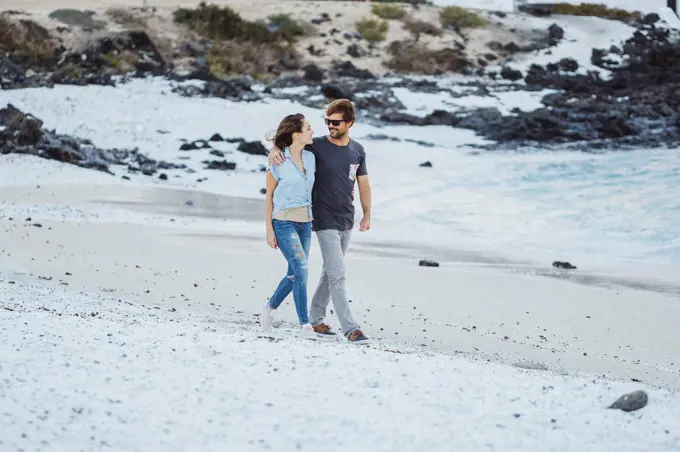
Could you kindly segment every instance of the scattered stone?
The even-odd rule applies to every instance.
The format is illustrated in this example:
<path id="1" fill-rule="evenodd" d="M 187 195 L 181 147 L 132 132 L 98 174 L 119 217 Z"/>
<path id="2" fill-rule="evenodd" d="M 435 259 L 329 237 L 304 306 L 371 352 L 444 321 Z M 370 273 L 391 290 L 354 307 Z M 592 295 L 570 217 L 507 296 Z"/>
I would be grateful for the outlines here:
<path id="1" fill-rule="evenodd" d="M 518 10 L 525 13 L 538 17 L 548 17 L 552 15 L 553 4 L 525 4 L 527 3 L 518 5 Z"/>
<path id="2" fill-rule="evenodd" d="M 655 24 L 659 21 L 661 20 L 659 14 L 655 13 L 650 13 L 646 15 L 640 20 L 640 24 L 647 25 L 651 25 Z"/>
<path id="3" fill-rule="evenodd" d="M 184 143 L 180 146 L 180 150 L 182 151 L 195 150 L 204 148 L 208 148 L 210 147 L 207 142 L 206 142 L 202 140 L 196 140 L 196 141 Z"/>
<path id="4" fill-rule="evenodd" d="M 439 263 L 433 260 L 425 259 L 419 261 L 419 266 L 426 267 L 439 267 L 440 265 Z"/>
<path id="5" fill-rule="evenodd" d="M 367 53 L 359 44 L 355 43 L 351 44 L 347 47 L 347 53 L 350 57 L 355 58 L 360 58 L 366 55 Z M 348 37 L 346 38 L 350 39 L 352 38 Z"/>
<path id="6" fill-rule="evenodd" d="M 503 46 L 503 48 L 506 52 L 511 53 L 516 53 L 522 50 L 520 46 L 513 42 L 509 42 Z"/>
<path id="7" fill-rule="evenodd" d="M 622 396 L 609 406 L 609 409 L 619 409 L 626 412 L 630 412 L 638 410 L 646 406 L 648 402 L 648 396 L 646 392 L 641 390 L 638 390 L 631 393 Z"/>
<path id="8" fill-rule="evenodd" d="M 260 141 L 246 142 L 245 141 L 240 143 L 237 150 L 251 155 L 268 156 L 268 152 L 267 148 Z"/>
<path id="9" fill-rule="evenodd" d="M 513 69 L 507 66 L 504 66 L 501 70 L 500 74 L 502 78 L 508 80 L 512 81 L 516 81 L 519 80 L 523 78 L 522 72 L 518 70 Z"/>
<path id="10" fill-rule="evenodd" d="M 574 72 L 578 70 L 579 66 L 578 62 L 574 59 L 570 58 L 564 58 L 559 61 L 558 65 L 559 69 L 560 69 L 566 72 Z"/>
<path id="11" fill-rule="evenodd" d="M 313 24 L 317 25 L 321 24 L 325 22 L 331 22 L 331 20 L 330 16 L 326 13 L 321 13 L 320 16 L 312 18 L 310 21 Z"/>
<path id="12" fill-rule="evenodd" d="M 435 144 L 428 142 L 420 140 L 412 139 L 408 138 L 403 141 L 413 143 L 415 144 L 426 147 L 435 147 Z"/>
<path id="13" fill-rule="evenodd" d="M 549 42 L 551 46 L 557 45 L 564 37 L 564 30 L 558 25 L 553 23 L 548 29 L 548 36 Z"/>
<path id="14" fill-rule="evenodd" d="M 224 140 L 228 143 L 244 143 L 246 140 L 243 138 L 227 138 Z"/>
<path id="15" fill-rule="evenodd" d="M 306 81 L 312 82 L 319 83 L 323 80 L 324 76 L 324 71 L 318 67 L 319 66 L 313 63 L 310 63 L 303 67 L 304 74 L 302 78 Z"/>
<path id="16" fill-rule="evenodd" d="M 418 166 L 423 167 L 425 167 L 432 168 L 433 166 L 431 162 L 429 161 L 425 161 Z"/>
<path id="17" fill-rule="evenodd" d="M 552 266 L 556 268 L 569 269 L 577 269 L 577 267 L 568 262 L 558 261 L 553 261 Z"/>
<path id="18" fill-rule="evenodd" d="M 346 99 L 353 100 L 353 97 L 351 93 L 339 86 L 334 84 L 326 84 L 321 87 L 321 91 L 323 95 L 326 99 L 330 101 L 340 99 Z"/>
<path id="19" fill-rule="evenodd" d="M 220 161 L 216 160 L 202 162 L 206 165 L 205 169 L 226 171 L 229 170 L 236 170 L 236 163 L 225 160 Z"/>
<path id="20" fill-rule="evenodd" d="M 213 142 L 219 142 L 224 141 L 224 139 L 219 133 L 215 133 L 210 137 L 208 141 Z"/>
<path id="21" fill-rule="evenodd" d="M 393 137 L 383 134 L 369 134 L 364 137 L 365 139 L 376 140 L 387 140 L 397 142 L 402 142 L 400 141 L 402 140 L 397 137 Z"/>
<path id="22" fill-rule="evenodd" d="M 174 87 L 172 91 L 181 95 L 189 97 L 199 96 L 200 97 L 212 97 L 225 98 L 245 102 L 261 100 L 261 96 L 256 93 L 252 90 L 253 79 L 248 76 L 243 76 L 227 80 L 216 78 L 207 67 L 201 66 L 191 73 L 181 76 L 173 73 L 169 74 L 169 78 L 179 82 L 183 82 L 193 80 L 200 80 L 205 82 L 201 87 L 194 84 L 184 84 Z"/>

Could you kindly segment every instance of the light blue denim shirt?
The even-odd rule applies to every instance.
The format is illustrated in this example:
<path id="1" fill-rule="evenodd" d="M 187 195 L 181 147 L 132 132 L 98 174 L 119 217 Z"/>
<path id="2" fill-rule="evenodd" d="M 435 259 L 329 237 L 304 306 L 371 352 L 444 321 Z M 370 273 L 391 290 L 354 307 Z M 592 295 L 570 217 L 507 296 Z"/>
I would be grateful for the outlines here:
<path id="1" fill-rule="evenodd" d="M 315 179 L 316 161 L 313 153 L 303 149 L 302 154 L 302 160 L 305 171 L 305 174 L 298 168 L 292 160 L 289 148 L 285 148 L 284 153 L 285 161 L 279 165 L 271 165 L 269 168 L 273 177 L 279 182 L 273 194 L 274 215 L 285 209 L 307 206 L 309 210 L 309 215 L 312 219 L 312 191 Z"/>

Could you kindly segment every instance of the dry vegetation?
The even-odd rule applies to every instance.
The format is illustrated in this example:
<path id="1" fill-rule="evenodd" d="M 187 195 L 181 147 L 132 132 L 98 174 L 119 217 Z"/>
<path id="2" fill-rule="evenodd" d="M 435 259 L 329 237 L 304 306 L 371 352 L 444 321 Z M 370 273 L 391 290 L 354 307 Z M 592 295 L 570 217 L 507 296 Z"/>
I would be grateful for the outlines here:
<path id="1" fill-rule="evenodd" d="M 112 8 L 106 11 L 106 15 L 116 24 L 129 28 L 134 28 L 147 29 L 148 23 L 146 19 L 136 14 L 130 10 L 122 8 Z"/>
<path id="2" fill-rule="evenodd" d="M 442 30 L 437 25 L 421 20 L 410 17 L 404 18 L 403 24 L 404 28 L 412 34 L 417 38 L 421 35 L 439 36 L 442 34 Z"/>
<path id="3" fill-rule="evenodd" d="M 470 63 L 460 51 L 449 48 L 436 50 L 429 49 L 425 46 L 418 43 L 407 41 L 393 41 L 388 47 L 388 52 L 391 56 L 386 65 L 397 72 L 427 75 L 436 75 L 448 72 L 460 72 L 471 66 Z"/>
<path id="4" fill-rule="evenodd" d="M 52 58 L 55 53 L 55 48 L 47 30 L 32 22 L 26 21 L 21 21 L 15 22 L 10 19 L 4 14 L 0 14 L 0 50 L 10 53 L 14 60 L 32 65 L 38 65 Z"/>
<path id="5" fill-rule="evenodd" d="M 615 20 L 626 21 L 637 20 L 641 18 L 642 14 L 638 11 L 631 12 L 617 8 L 610 8 L 603 4 L 583 3 L 576 5 L 568 3 L 558 3 L 553 6 L 553 13 L 557 14 L 583 16 L 588 16 L 597 17 Z"/>
<path id="6" fill-rule="evenodd" d="M 219 78 L 228 78 L 235 75 L 247 74 L 259 80 L 267 81 L 274 78 L 273 67 L 280 64 L 282 57 L 281 51 L 265 44 L 259 44 L 251 42 L 232 41 L 217 42 L 210 50 L 206 58 L 207 63 L 211 73 Z M 291 54 L 290 58 L 294 61 L 295 55 Z"/>
<path id="7" fill-rule="evenodd" d="M 201 3 L 196 9 L 181 8 L 175 11 L 173 17 L 175 22 L 184 26 L 201 36 L 211 38 L 213 42 L 206 59 L 212 74 L 222 77 L 246 74 L 262 79 L 270 77 L 283 69 L 295 69 L 298 63 L 298 58 L 293 45 L 298 38 L 316 32 L 311 23 L 296 22 L 287 13 L 268 17 L 272 28 L 262 21 L 252 22 L 245 20 L 231 8 Z"/>

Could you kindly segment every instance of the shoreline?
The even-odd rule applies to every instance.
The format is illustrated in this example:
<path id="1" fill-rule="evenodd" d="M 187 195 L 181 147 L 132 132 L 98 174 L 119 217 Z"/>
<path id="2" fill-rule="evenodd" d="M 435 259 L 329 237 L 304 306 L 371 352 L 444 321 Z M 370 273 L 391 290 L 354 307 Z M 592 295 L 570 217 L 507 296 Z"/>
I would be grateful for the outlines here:
<path id="1" fill-rule="evenodd" d="M 481 265 L 443 263 L 439 269 L 418 267 L 416 261 L 358 251 L 363 244 L 355 240 L 348 260 L 350 293 L 355 293 L 355 316 L 375 340 L 395 340 L 444 353 L 467 354 L 509 365 L 535 367 L 569 375 L 585 373 L 619 381 L 634 378 L 659 387 L 677 387 L 680 357 L 670 344 L 675 343 L 673 321 L 680 316 L 678 297 L 624 288 L 610 289 Z M 144 198 L 145 187 L 113 186 L 109 189 L 75 185 L 52 188 L 47 184 L 36 190 L 4 190 L 6 198 L 3 205 L 32 218 L 29 223 L 22 218 L 0 220 L 6 239 L 2 249 L 3 269 L 52 279 L 52 284 L 66 283 L 78 290 L 113 293 L 139 303 L 155 302 L 163 307 L 207 312 L 217 307 L 239 311 L 245 321 L 259 313 L 259 299 L 265 299 L 277 280 L 283 262 L 260 242 L 238 236 L 247 222 L 230 231 L 230 221 L 175 215 L 159 215 L 142 209 L 127 211 L 107 205 L 102 191 L 129 199 Z M 310 280 L 314 285 L 320 266 L 318 250 L 312 247 Z M 282 311 L 284 322 L 294 321 L 289 300 Z M 178 197 L 178 207 L 186 198 Z"/>
<path id="2" fill-rule="evenodd" d="M 190 222 L 202 219 L 221 220 L 231 223 L 236 222 L 240 224 L 239 229 L 223 234 L 218 231 L 219 226 L 214 224 L 212 232 L 200 232 L 205 236 L 260 242 L 260 237 L 252 234 L 242 234 L 246 229 L 259 227 L 261 223 L 260 210 L 263 200 L 252 198 L 219 194 L 188 188 L 154 186 L 147 184 L 113 184 L 107 187 L 74 184 L 50 186 L 48 195 L 42 190 L 26 193 L 24 187 L 3 187 L 4 204 L 32 202 L 38 204 L 49 203 L 49 199 L 61 199 L 67 197 L 71 205 L 84 207 L 96 205 L 133 212 L 144 215 L 158 215 L 172 217 L 183 217 Z M 491 254 L 481 250 L 435 247 L 431 245 L 405 241 L 379 240 L 356 233 L 350 246 L 353 253 L 359 253 L 370 257 L 395 259 L 414 266 L 422 259 L 432 259 L 442 264 L 469 266 L 571 282 L 584 286 L 617 290 L 637 290 L 677 297 L 680 304 L 680 286 L 674 277 L 675 266 L 661 266 L 651 269 L 642 263 L 591 267 L 578 265 L 576 271 L 552 268 L 549 255 L 540 264 L 537 259 L 526 257 L 517 259 L 502 253 Z M 191 199 L 191 206 L 185 203 Z"/>

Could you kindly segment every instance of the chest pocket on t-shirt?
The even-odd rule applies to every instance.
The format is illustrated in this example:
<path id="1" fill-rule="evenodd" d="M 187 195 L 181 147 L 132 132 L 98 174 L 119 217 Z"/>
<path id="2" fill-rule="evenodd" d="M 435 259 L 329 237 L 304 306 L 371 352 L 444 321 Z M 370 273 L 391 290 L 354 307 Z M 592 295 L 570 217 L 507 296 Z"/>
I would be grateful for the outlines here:
<path id="1" fill-rule="evenodd" d="M 356 174 L 360 164 L 350 164 L 349 169 L 349 178 L 352 182 L 356 181 Z"/>

